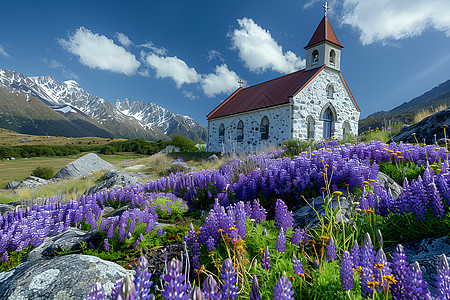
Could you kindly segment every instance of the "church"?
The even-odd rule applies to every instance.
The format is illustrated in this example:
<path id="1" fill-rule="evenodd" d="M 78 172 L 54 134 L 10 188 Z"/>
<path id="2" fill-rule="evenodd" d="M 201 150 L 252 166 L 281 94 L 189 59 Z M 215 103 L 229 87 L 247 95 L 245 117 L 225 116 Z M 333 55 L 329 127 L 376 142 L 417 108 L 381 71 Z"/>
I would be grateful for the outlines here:
<path id="1" fill-rule="evenodd" d="M 306 68 L 256 85 L 238 89 L 207 115 L 208 122 L 207 151 L 246 154 L 262 152 L 272 147 L 279 147 L 283 141 L 290 139 L 310 139 L 317 140 L 326 139 L 331 137 L 339 139 L 347 135 L 357 135 L 360 110 L 340 70 L 342 46 L 339 42 L 326 16 L 327 5 L 325 5 L 325 15 L 308 43 L 304 48 L 306 52 Z"/>

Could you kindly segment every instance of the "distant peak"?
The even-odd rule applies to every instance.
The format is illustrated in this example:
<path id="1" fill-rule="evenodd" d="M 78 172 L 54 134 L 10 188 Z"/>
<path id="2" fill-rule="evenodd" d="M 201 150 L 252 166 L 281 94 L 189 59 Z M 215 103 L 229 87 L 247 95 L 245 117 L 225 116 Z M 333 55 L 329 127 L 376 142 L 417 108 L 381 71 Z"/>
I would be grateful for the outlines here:
<path id="1" fill-rule="evenodd" d="M 65 84 L 69 86 L 75 86 L 80 87 L 79 83 L 73 80 L 68 80 L 63 82 L 65 83 Z"/>

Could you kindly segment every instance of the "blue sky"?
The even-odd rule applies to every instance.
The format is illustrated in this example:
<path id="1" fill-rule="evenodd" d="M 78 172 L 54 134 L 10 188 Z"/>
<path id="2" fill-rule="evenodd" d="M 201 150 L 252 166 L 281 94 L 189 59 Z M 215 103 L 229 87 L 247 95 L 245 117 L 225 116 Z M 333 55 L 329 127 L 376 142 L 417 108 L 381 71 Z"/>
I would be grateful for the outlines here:
<path id="1" fill-rule="evenodd" d="M 89 93 L 112 102 L 126 98 L 147 102 L 152 101 L 176 113 L 190 116 L 203 125 L 207 123 L 205 116 L 239 86 L 238 80 L 242 79 L 245 85 L 252 85 L 304 68 L 305 46 L 323 17 L 323 1 L 267 1 L 181 1 L 111 1 L 3 1 L 0 22 L 0 68 L 12 70 L 30 76 L 49 75 L 60 81 L 74 79 Z M 362 111 L 361 118 L 379 110 L 388 110 L 419 95 L 450 78 L 450 17 L 447 0 L 334 0 L 329 2 L 328 18 L 342 46 L 341 70 Z"/>

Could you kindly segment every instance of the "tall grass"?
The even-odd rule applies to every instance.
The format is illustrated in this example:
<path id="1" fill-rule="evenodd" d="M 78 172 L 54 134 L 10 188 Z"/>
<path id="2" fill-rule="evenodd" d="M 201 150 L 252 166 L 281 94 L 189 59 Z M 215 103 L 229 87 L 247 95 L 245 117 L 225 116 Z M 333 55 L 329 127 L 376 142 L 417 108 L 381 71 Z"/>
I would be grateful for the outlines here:
<path id="1" fill-rule="evenodd" d="M 437 107 L 436 108 L 432 107 L 429 109 L 424 109 L 420 111 L 415 115 L 413 120 L 413 124 L 415 124 L 419 122 L 429 116 L 435 113 L 448 108 L 449 107 L 445 104 L 443 104 Z"/>
<path id="2" fill-rule="evenodd" d="M 17 198 L 12 197 L 11 201 L 17 200 L 22 199 L 29 200 L 39 198 L 46 198 L 54 196 L 62 202 L 67 203 L 70 199 L 78 200 L 81 195 L 90 187 L 96 184 L 96 178 L 98 178 L 104 173 L 96 172 L 95 174 L 89 177 L 85 177 L 77 179 L 69 179 L 65 180 L 57 181 L 34 188 L 23 188 L 17 189 L 15 194 Z"/>

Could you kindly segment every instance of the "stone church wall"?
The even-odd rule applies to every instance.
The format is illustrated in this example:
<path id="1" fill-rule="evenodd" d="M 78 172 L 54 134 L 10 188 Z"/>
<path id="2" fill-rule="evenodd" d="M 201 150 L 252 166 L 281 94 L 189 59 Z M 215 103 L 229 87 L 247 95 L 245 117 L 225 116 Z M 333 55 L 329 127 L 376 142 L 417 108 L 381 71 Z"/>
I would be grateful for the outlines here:
<path id="1" fill-rule="evenodd" d="M 322 117 L 327 107 L 331 106 L 331 111 L 333 112 L 332 135 L 335 138 L 342 138 L 344 122 L 348 121 L 351 134 L 357 135 L 358 131 L 358 122 L 360 113 L 353 102 L 338 72 L 324 68 L 309 84 L 293 98 L 293 139 L 307 139 L 307 119 L 310 115 L 314 121 L 314 139 L 318 140 L 323 138 L 323 121 Z M 333 86 L 334 92 L 332 97 L 327 97 L 327 88 L 330 83 Z"/>
<path id="2" fill-rule="evenodd" d="M 223 150 L 228 153 L 233 152 L 243 154 L 249 154 L 259 153 L 272 147 L 276 147 L 280 146 L 282 142 L 290 138 L 290 105 L 284 105 L 273 108 L 257 110 L 252 112 L 246 113 L 210 120 L 208 122 L 208 151 L 220 152 Z M 266 116 L 269 120 L 269 130 L 268 139 L 264 140 L 261 139 L 260 126 L 262 119 Z M 242 142 L 237 141 L 238 130 L 237 132 L 238 123 L 242 120 L 244 124 L 244 137 Z M 225 129 L 224 143 L 219 141 L 219 127 L 223 122 Z"/>

